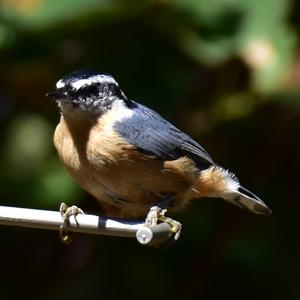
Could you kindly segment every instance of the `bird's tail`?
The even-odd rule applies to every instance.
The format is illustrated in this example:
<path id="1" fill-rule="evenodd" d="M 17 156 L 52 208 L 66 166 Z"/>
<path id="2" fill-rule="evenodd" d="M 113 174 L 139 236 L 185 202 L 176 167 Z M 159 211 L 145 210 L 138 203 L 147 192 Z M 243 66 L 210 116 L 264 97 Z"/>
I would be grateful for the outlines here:
<path id="1" fill-rule="evenodd" d="M 227 201 L 240 207 L 251 211 L 254 213 L 262 215 L 271 215 L 271 210 L 267 206 L 261 199 L 251 192 L 245 188 L 240 185 L 235 175 L 222 168 L 218 166 L 213 166 L 201 172 L 200 180 L 196 189 L 200 193 L 204 196 L 211 197 L 218 197 L 222 198 Z"/>
<path id="2" fill-rule="evenodd" d="M 226 193 L 221 197 L 225 200 L 242 208 L 244 208 L 251 211 L 256 214 L 265 215 L 270 215 L 272 211 L 271 210 L 260 198 L 247 189 L 241 186 L 239 186 L 239 188 L 235 191 L 231 191 L 227 193 Z"/>

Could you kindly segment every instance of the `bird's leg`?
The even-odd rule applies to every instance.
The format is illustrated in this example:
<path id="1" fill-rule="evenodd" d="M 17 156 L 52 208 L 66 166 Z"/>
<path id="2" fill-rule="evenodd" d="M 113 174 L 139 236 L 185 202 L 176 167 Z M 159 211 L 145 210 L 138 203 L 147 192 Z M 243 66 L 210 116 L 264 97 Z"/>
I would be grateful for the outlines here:
<path id="1" fill-rule="evenodd" d="M 167 209 L 172 203 L 175 199 L 175 196 L 172 194 L 166 194 L 163 198 L 159 200 L 156 204 L 158 207 L 164 210 L 168 210 Z"/>
<path id="2" fill-rule="evenodd" d="M 68 207 L 65 203 L 61 203 L 59 210 L 62 216 L 63 221 L 61 225 L 60 224 L 60 228 L 59 232 L 61 241 L 66 244 L 70 244 L 72 240 L 71 237 L 68 232 L 67 228 L 70 223 L 69 217 L 73 215 L 76 222 L 76 216 L 79 214 L 83 214 L 85 213 L 81 209 L 74 205 L 70 207 Z"/>
<path id="3" fill-rule="evenodd" d="M 169 217 L 166 217 L 165 215 L 167 211 L 167 208 L 174 199 L 174 197 L 172 196 L 168 196 L 160 201 L 154 206 L 151 207 L 146 217 L 144 225 L 147 227 L 153 226 L 163 222 L 169 224 L 171 227 L 171 231 L 175 240 L 177 240 L 179 237 L 181 231 L 182 225 L 181 223 Z"/>
<path id="4" fill-rule="evenodd" d="M 160 222 L 159 217 L 165 215 L 165 214 L 167 211 L 167 207 L 173 202 L 174 198 L 175 197 L 171 194 L 168 194 L 166 195 L 152 206 L 149 211 L 145 221 L 145 226 L 149 226 L 156 225 Z"/>

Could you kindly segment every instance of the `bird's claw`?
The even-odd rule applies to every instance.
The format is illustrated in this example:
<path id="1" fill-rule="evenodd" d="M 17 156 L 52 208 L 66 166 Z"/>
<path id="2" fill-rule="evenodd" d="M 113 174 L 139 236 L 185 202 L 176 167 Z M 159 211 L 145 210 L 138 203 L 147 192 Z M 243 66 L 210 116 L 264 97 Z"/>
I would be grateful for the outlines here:
<path id="1" fill-rule="evenodd" d="M 159 218 L 165 214 L 166 210 L 164 210 L 157 206 L 152 206 L 149 211 L 145 220 L 145 224 L 143 224 L 147 227 L 153 226 L 158 224 L 159 222 Z"/>
<path id="2" fill-rule="evenodd" d="M 151 207 L 148 213 L 144 224 L 146 227 L 150 227 L 156 225 L 163 222 L 169 224 L 171 228 L 170 230 L 175 241 L 179 238 L 182 226 L 183 225 L 179 222 L 169 217 L 164 216 L 166 215 L 167 209 L 163 209 L 158 206 L 154 206 L 152 207 Z"/>
<path id="3" fill-rule="evenodd" d="M 70 216 L 72 216 L 73 215 L 76 222 L 76 216 L 79 214 L 84 214 L 83 210 L 78 207 L 74 205 L 70 207 L 68 207 L 65 203 L 61 203 L 59 210 L 61 214 L 62 218 L 62 223 L 60 226 L 59 235 L 62 242 L 66 244 L 70 244 L 72 240 L 72 239 L 69 233 L 68 232 L 67 228 L 70 223 Z"/>

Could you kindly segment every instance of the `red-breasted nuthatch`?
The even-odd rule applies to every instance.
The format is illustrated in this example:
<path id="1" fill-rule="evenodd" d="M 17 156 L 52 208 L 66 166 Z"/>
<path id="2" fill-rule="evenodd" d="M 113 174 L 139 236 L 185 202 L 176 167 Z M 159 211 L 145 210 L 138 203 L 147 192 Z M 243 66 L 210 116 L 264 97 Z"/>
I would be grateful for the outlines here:
<path id="1" fill-rule="evenodd" d="M 82 187 L 99 201 L 104 212 L 110 216 L 132 218 L 145 216 L 153 204 L 166 201 L 169 210 L 179 210 L 187 205 L 192 199 L 206 197 L 219 197 L 240 207 L 245 208 L 257 214 L 268 215 L 272 212 L 262 200 L 245 188 L 240 185 L 235 175 L 217 165 L 203 147 L 186 134 L 182 132 L 151 109 L 134 101 L 128 99 L 112 76 L 91 70 L 75 71 L 56 82 L 56 91 L 46 94 L 57 102 L 61 112 L 61 118 L 54 135 L 54 143 L 61 159 L 68 171 Z"/>

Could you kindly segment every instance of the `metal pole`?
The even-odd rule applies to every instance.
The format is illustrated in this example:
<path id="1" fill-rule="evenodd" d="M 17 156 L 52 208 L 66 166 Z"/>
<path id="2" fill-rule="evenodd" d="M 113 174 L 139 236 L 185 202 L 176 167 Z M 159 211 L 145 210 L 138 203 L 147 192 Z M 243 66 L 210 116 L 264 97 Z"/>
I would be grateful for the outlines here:
<path id="1" fill-rule="evenodd" d="M 145 227 L 143 222 L 139 221 L 133 221 L 117 219 L 111 219 L 100 216 L 88 214 L 78 214 L 75 218 L 73 215 L 69 217 L 68 231 L 92 234 L 106 235 L 124 237 L 135 237 L 142 244 L 148 245 L 167 241 L 172 236 L 170 224 L 164 223 L 149 227 Z M 56 230 L 58 231 L 63 222 L 63 220 L 60 212 L 56 211 L 22 208 L 4 206 L 0 206 L 0 225 L 5 225 L 43 229 Z"/>

